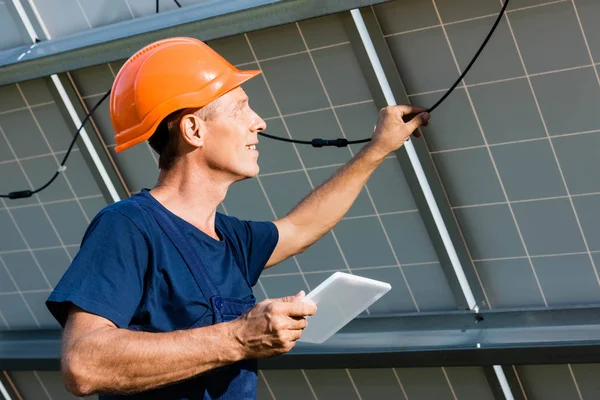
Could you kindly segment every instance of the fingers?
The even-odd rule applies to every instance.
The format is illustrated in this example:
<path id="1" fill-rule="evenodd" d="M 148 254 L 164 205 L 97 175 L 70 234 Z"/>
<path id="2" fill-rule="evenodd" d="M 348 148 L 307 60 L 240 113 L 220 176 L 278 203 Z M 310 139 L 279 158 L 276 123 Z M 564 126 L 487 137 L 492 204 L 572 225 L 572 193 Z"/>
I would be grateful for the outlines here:
<path id="1" fill-rule="evenodd" d="M 406 122 L 407 127 L 412 131 L 415 131 L 421 126 L 427 125 L 428 122 L 430 117 L 430 114 L 426 112 L 422 112 L 414 117 L 410 121 Z"/>
<path id="2" fill-rule="evenodd" d="M 275 299 L 275 301 L 279 301 L 289 303 L 297 302 L 302 301 L 302 300 L 305 296 L 305 293 L 302 289 L 300 292 L 293 296 L 287 296 L 279 299 Z"/>
<path id="3" fill-rule="evenodd" d="M 311 316 L 315 314 L 317 310 L 316 305 L 310 301 L 301 302 L 286 304 L 284 309 L 281 311 L 286 315 L 292 317 L 300 317 Z"/>
<path id="4" fill-rule="evenodd" d="M 401 113 L 401 117 L 402 116 L 410 114 L 417 114 L 422 113 L 427 111 L 427 109 L 426 108 L 418 107 L 410 105 L 397 105 L 392 107 L 397 110 Z"/>
<path id="5" fill-rule="evenodd" d="M 303 301 L 305 297 L 305 293 L 303 290 L 293 296 L 288 296 L 275 300 L 270 304 L 272 308 L 276 308 L 281 313 L 291 317 L 302 317 L 314 315 L 316 311 L 316 305 L 311 301 Z"/>
<path id="6" fill-rule="evenodd" d="M 295 317 L 297 318 L 290 318 L 289 327 L 288 329 L 293 330 L 302 330 L 306 328 L 308 323 L 306 319 L 305 318 L 301 318 Z"/>

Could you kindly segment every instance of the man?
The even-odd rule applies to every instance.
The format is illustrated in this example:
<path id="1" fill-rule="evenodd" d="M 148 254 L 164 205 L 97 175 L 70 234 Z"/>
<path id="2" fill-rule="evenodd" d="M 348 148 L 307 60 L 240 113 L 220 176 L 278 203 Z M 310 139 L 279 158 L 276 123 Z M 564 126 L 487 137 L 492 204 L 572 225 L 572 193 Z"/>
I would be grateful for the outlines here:
<path id="1" fill-rule="evenodd" d="M 232 183 L 258 175 L 258 133 L 266 128 L 264 121 L 250 108 L 248 98 L 240 85 L 261 71 L 239 71 L 202 42 L 187 38 L 172 38 L 149 45 L 130 58 L 114 80 L 110 109 L 119 152 L 147 139 L 160 156 L 157 186 L 104 208 L 91 223 L 83 239 L 80 251 L 48 300 L 47 307 L 64 328 L 62 368 L 68 390 L 78 396 L 100 393 L 102 399 L 128 398 L 143 399 L 248 399 L 256 397 L 256 360 L 290 352 L 306 325 L 306 317 L 317 312 L 314 304 L 302 301 L 304 294 L 256 303 L 252 290 L 262 270 L 303 251 L 333 228 L 348 210 L 374 169 L 430 117 L 422 109 L 406 106 L 389 107 L 381 111 L 372 141 L 333 177 L 310 194 L 286 216 L 273 222 L 244 221 L 215 212 Z M 402 116 L 420 113 L 407 123 Z"/>

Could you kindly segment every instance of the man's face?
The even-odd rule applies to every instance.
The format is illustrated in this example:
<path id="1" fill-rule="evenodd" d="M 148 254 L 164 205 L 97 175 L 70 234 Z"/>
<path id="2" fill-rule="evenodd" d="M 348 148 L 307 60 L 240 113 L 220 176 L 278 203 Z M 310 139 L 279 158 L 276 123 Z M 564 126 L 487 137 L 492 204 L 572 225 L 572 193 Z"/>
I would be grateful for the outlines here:
<path id="1" fill-rule="evenodd" d="M 236 181 L 256 176 L 259 172 L 258 159 L 258 151 L 255 147 L 258 143 L 258 132 L 266 129 L 266 123 L 249 106 L 248 97 L 244 91 L 238 87 L 220 98 L 218 107 L 213 116 L 205 121 L 206 132 L 204 136 L 203 153 L 209 167 L 232 175 Z"/>

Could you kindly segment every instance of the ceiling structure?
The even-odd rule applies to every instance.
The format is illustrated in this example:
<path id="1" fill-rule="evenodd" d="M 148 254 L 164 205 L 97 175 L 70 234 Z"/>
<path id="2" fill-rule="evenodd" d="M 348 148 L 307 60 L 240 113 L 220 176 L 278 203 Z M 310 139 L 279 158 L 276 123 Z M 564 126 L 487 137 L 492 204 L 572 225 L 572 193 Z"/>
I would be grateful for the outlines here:
<path id="1" fill-rule="evenodd" d="M 461 314 L 472 307 L 455 271 L 461 266 L 478 310 L 501 313 L 510 310 L 594 307 L 600 303 L 600 187 L 599 170 L 600 122 L 594 108 L 600 99 L 598 20 L 600 5 L 596 0 L 512 0 L 505 16 L 474 68 L 446 101 L 435 111 L 422 139 L 411 140 L 457 257 L 453 260 L 405 148 L 390 156 L 376 171 L 345 218 L 310 250 L 265 271 L 254 291 L 259 300 L 312 289 L 336 270 L 389 282 L 393 289 L 365 313 L 364 317 Z M 385 97 L 348 9 L 298 11 L 293 1 L 243 2 L 244 11 L 232 15 L 219 1 L 183 1 L 181 11 L 172 1 L 160 0 L 160 15 L 173 26 L 134 36 L 139 43 L 162 36 L 191 35 L 202 39 L 239 68 L 261 69 L 263 74 L 244 84 L 252 106 L 266 121 L 269 134 L 306 140 L 317 137 L 359 139 L 370 136 Z M 81 120 L 108 90 L 125 59 L 114 57 L 135 52 L 125 33 L 158 23 L 154 1 L 65 0 L 59 8 L 51 0 L 21 1 L 41 40 L 39 53 L 28 60 L 31 40 L 12 0 L 0 4 L 0 76 L 8 81 L 20 67 L 9 58 L 24 53 L 22 70 L 28 80 L 15 79 L 0 87 L 0 193 L 39 187 L 57 170 L 75 130 L 73 112 Z M 67 169 L 49 188 L 28 199 L 0 201 L 0 320 L 0 331 L 51 330 L 58 328 L 43 303 L 75 255 L 86 225 L 103 206 L 152 186 L 157 178 L 157 157 L 146 143 L 117 154 L 106 101 L 86 125 L 87 144 L 80 137 L 67 162 Z M 440 98 L 470 60 L 501 8 L 500 0 L 397 0 L 360 2 L 361 14 L 396 101 L 429 107 Z M 490 366 L 450 367 L 441 368 L 351 369 L 269 369 L 261 373 L 261 398 L 316 398 L 357 397 L 440 398 L 499 398 Z M 359 151 L 362 145 L 318 149 L 260 138 L 260 176 L 234 185 L 218 211 L 243 218 L 264 220 L 279 218 Z M 515 395 L 546 399 L 594 398 L 596 364 L 508 365 L 503 368 Z M 19 390 L 42 390 L 50 398 L 66 398 L 55 372 L 9 372 Z M 230 21 L 251 14 L 257 27 L 226 36 L 199 27 L 217 21 L 220 16 Z M 297 19 L 273 16 L 271 22 L 256 18 L 278 9 L 297 11 Z M 93 60 L 75 59 L 86 51 L 85 40 L 97 47 Z M 211 18 L 193 23 L 182 18 L 209 9 Z M 65 53 L 47 53 L 49 43 Z M 110 31 L 114 42 L 101 43 Z M 64 56 L 69 62 L 46 63 Z"/>

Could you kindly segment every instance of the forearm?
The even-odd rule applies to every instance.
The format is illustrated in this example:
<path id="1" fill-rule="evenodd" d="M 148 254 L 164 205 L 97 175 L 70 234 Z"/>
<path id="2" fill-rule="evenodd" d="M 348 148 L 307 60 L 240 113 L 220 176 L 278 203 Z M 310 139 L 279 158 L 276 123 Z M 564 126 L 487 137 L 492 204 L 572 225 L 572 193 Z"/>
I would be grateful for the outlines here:
<path id="1" fill-rule="evenodd" d="M 329 179 L 313 191 L 296 206 L 286 217 L 296 226 L 299 233 L 308 246 L 312 244 L 335 226 L 348 211 L 373 172 L 385 159 L 385 155 L 379 153 L 367 145 L 347 164 L 338 171 Z"/>
<path id="2" fill-rule="evenodd" d="M 99 329 L 81 337 L 66 355 L 62 366 L 68 366 L 67 381 L 74 385 L 71 389 L 81 395 L 88 395 L 92 393 L 130 393 L 142 391 L 182 380 L 237 361 L 242 358 L 239 345 L 229 333 L 227 324 L 219 324 L 211 326 L 188 330 L 165 333 L 156 333 L 138 332 L 114 328 Z"/>

